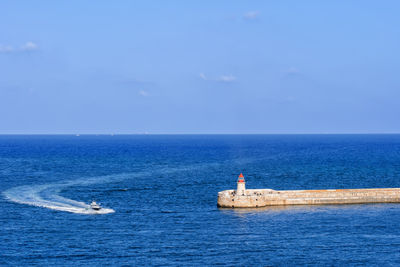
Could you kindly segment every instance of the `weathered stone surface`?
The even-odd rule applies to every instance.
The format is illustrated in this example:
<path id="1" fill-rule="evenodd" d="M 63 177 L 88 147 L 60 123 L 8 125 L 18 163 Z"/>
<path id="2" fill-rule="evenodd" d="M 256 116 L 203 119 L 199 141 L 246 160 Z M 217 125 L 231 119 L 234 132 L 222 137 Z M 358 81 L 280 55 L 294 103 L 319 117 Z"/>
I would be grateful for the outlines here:
<path id="1" fill-rule="evenodd" d="M 235 208 L 253 208 L 269 206 L 286 205 L 312 205 L 335 204 L 349 204 L 372 203 L 393 203 L 400 202 L 400 188 L 380 188 L 378 189 L 339 189 L 317 190 L 294 190 L 278 191 L 270 189 L 246 189 L 244 195 L 240 195 L 236 194 L 236 190 L 226 190 L 218 193 L 218 207 Z"/>

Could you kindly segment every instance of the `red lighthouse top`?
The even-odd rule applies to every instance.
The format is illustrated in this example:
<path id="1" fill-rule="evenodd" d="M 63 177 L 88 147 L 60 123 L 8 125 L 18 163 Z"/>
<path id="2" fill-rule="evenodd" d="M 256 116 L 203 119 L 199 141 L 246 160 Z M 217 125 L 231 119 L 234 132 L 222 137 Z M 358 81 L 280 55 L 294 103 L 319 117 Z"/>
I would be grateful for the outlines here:
<path id="1" fill-rule="evenodd" d="M 238 182 L 244 182 L 244 177 L 242 173 L 241 172 L 238 178 Z"/>

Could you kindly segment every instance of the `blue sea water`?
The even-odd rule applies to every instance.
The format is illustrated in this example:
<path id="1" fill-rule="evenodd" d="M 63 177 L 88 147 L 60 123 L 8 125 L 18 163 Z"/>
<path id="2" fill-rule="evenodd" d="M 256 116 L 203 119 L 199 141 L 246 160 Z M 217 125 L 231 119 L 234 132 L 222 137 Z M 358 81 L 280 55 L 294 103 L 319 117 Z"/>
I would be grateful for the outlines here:
<path id="1" fill-rule="evenodd" d="M 255 209 L 219 209 L 216 205 L 218 191 L 235 188 L 238 173 L 244 172 L 247 188 L 298 189 L 354 188 L 400 187 L 400 135 L 168 135 L 74 136 L 60 135 L 12 136 L 2 135 L 0 139 L 0 265 L 113 265 L 118 266 L 127 265 L 227 265 L 232 266 L 326 265 L 330 266 L 353 265 L 373 265 L 396 266 L 400 264 L 400 204 L 381 204 L 279 207 Z M 85 208 L 92 199 L 108 209 L 106 214 L 94 214 Z"/>

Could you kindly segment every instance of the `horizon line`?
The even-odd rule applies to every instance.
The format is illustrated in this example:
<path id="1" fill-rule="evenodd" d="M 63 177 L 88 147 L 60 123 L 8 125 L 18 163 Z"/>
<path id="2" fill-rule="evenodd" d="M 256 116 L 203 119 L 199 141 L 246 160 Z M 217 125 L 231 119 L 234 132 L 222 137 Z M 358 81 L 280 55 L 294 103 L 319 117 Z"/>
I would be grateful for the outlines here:
<path id="1" fill-rule="evenodd" d="M 86 135 L 104 136 L 127 135 L 396 135 L 400 134 L 400 132 L 373 132 L 369 133 L 365 132 L 357 132 L 349 133 L 343 132 L 321 133 L 315 132 L 317 133 L 0 133 L 0 136 L 11 135 L 64 135 L 81 136 Z"/>

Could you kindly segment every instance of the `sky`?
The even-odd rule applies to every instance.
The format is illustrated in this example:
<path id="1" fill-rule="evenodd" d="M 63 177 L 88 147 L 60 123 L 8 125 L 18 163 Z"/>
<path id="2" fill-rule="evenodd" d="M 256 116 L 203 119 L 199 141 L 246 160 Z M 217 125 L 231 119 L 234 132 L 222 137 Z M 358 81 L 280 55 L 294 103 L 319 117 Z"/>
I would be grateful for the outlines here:
<path id="1" fill-rule="evenodd" d="M 327 1 L 132 1 L 18 1 L 5 0 L 0 2 L 0 134 L 195 134 L 273 134 L 320 133 L 400 133 L 400 34 L 399 1 L 353 1 L 349 0 Z"/>

